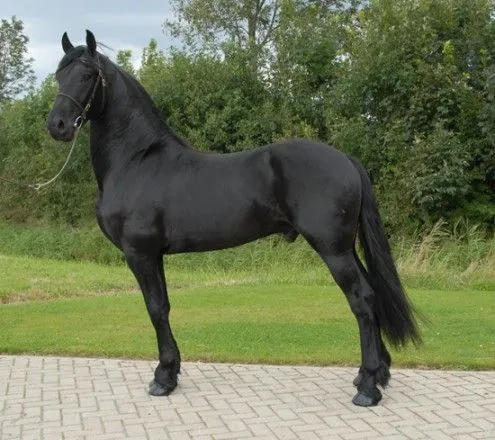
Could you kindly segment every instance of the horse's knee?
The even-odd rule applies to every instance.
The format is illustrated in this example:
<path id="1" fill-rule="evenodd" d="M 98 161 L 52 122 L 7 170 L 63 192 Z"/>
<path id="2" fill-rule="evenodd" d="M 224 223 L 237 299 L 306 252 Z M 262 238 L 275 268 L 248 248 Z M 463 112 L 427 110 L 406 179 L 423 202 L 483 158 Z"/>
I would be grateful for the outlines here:
<path id="1" fill-rule="evenodd" d="M 164 327 L 168 322 L 168 311 L 163 308 L 155 306 L 153 306 L 148 309 L 149 316 L 156 329 Z"/>
<path id="2" fill-rule="evenodd" d="M 357 289 L 351 293 L 346 296 L 350 305 L 351 311 L 358 317 L 368 317 L 374 320 L 374 301 L 375 293 L 370 289 Z"/>

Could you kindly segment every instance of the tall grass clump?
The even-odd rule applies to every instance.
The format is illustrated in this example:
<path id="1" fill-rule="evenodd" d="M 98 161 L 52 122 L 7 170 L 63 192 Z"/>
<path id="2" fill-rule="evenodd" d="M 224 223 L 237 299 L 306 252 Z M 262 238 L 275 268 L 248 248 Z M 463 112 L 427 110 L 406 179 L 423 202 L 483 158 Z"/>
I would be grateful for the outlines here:
<path id="1" fill-rule="evenodd" d="M 478 225 L 470 223 L 466 220 L 460 219 L 449 229 L 444 221 L 439 221 L 429 230 L 417 234 L 412 238 L 402 238 L 396 241 L 394 248 L 399 270 L 407 285 L 416 287 L 451 288 L 471 287 L 476 289 L 487 290 L 495 289 L 495 235 L 489 233 Z"/>
<path id="2" fill-rule="evenodd" d="M 439 220 L 431 229 L 406 237 L 392 237 L 391 242 L 400 273 L 406 286 L 439 289 L 471 288 L 485 290 L 495 290 L 495 236 L 482 228 L 465 220 L 459 220 L 451 227 Z M 190 274 L 202 280 L 220 281 L 228 283 L 249 283 L 266 282 L 284 284 L 294 283 L 299 284 L 325 285 L 333 283 L 326 267 L 311 247 L 300 237 L 293 243 L 287 243 L 281 236 L 272 236 L 267 238 L 235 248 L 212 252 L 194 253 L 167 256 L 165 260 L 169 275 L 173 275 L 173 271 Z M 90 261 L 107 265 L 124 265 L 123 255 L 103 235 L 97 226 L 90 226 L 77 228 L 42 226 L 22 227 L 0 223 L 0 254 L 11 255 L 22 255 L 68 261 Z"/>
<path id="3" fill-rule="evenodd" d="M 28 256 L 68 261 L 75 260 L 90 261 L 109 265 L 122 264 L 123 260 L 121 253 L 103 235 L 97 226 L 91 226 L 78 228 L 68 227 L 56 227 L 48 225 L 22 226 L 0 223 L 0 253 L 8 255 Z"/>

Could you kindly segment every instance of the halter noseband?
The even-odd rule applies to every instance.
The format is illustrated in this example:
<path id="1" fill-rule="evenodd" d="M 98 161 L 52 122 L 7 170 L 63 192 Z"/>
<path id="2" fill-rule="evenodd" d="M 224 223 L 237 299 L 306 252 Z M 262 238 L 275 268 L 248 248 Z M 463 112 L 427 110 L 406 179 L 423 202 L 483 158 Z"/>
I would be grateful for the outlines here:
<path id="1" fill-rule="evenodd" d="M 98 55 L 96 55 L 97 59 L 98 67 L 98 75 L 87 103 L 84 107 L 73 97 L 66 93 L 61 92 L 56 96 L 63 96 L 69 99 L 81 110 L 81 114 L 75 119 L 74 123 L 74 127 L 77 128 L 81 127 L 86 120 L 97 90 L 101 81 L 103 95 L 102 100 L 102 108 L 104 107 L 105 101 L 105 94 L 106 82 L 101 69 L 100 61 Z M 85 64 L 80 58 L 75 60 Z"/>

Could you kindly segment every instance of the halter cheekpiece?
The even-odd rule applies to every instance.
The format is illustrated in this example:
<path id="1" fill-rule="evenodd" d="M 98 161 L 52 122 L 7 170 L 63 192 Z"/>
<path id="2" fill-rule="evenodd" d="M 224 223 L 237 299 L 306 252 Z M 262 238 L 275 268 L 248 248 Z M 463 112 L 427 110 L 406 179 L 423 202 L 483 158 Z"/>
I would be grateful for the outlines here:
<path id="1" fill-rule="evenodd" d="M 102 95 L 103 93 L 102 102 L 102 108 L 104 107 L 105 101 L 105 96 L 106 82 L 101 69 L 100 60 L 97 53 L 96 55 L 98 67 L 98 75 L 96 80 L 93 86 L 92 91 L 88 100 L 84 108 L 83 105 L 69 94 L 63 92 L 59 92 L 57 96 L 63 96 L 69 99 L 81 110 L 81 114 L 74 120 L 74 127 L 77 128 L 81 127 L 83 123 L 87 120 L 87 115 L 90 109 L 100 82 L 102 86 Z M 86 65 L 86 63 L 80 59 L 74 60 Z"/>

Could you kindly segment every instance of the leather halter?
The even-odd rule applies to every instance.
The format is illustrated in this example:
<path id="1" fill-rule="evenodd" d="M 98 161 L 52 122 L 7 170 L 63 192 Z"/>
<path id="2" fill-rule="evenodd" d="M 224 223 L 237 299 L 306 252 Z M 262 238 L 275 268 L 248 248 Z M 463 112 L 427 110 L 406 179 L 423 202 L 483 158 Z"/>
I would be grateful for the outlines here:
<path id="1" fill-rule="evenodd" d="M 59 92 L 57 96 L 63 96 L 69 99 L 81 110 L 81 114 L 75 119 L 74 123 L 74 127 L 79 128 L 87 119 L 87 115 L 90 109 L 98 88 L 98 87 L 101 82 L 103 95 L 102 102 L 102 109 L 105 104 L 105 97 L 106 81 L 103 75 L 98 55 L 97 54 L 98 71 L 98 75 L 96 80 L 93 86 L 92 91 L 88 100 L 84 108 L 83 105 L 69 94 L 63 92 Z M 75 60 L 85 64 L 85 62 L 79 59 Z"/>

